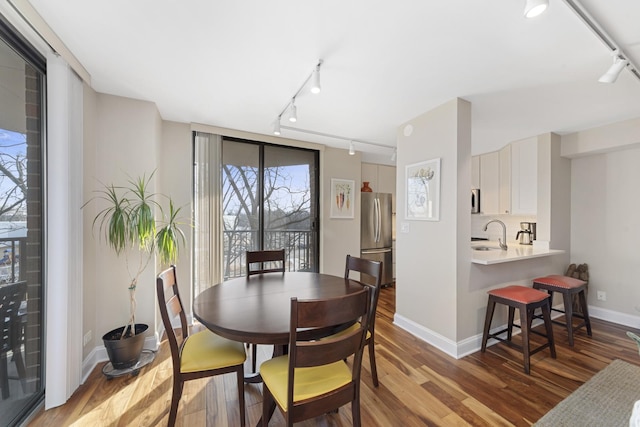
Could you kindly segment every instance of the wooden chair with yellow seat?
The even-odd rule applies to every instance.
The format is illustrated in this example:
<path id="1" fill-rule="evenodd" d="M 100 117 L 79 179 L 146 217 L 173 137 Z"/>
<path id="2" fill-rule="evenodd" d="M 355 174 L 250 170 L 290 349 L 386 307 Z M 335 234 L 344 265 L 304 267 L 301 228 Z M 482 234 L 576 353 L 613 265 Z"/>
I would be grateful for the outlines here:
<path id="1" fill-rule="evenodd" d="M 368 319 L 367 332 L 365 340 L 365 344 L 368 348 L 369 357 L 372 380 L 374 387 L 378 387 L 379 385 L 375 356 L 374 344 L 375 328 L 375 316 L 381 287 L 382 267 L 382 262 L 378 261 L 374 261 L 347 255 L 346 258 L 344 277 L 348 279 L 352 270 L 361 273 L 360 281 L 362 284 L 371 288 L 371 314 Z M 349 329 L 337 333 L 342 334 Z M 358 326 L 354 325 L 352 328 Z"/>
<path id="2" fill-rule="evenodd" d="M 173 368 L 173 389 L 168 426 L 174 426 L 176 419 L 178 406 L 183 390 L 184 382 L 195 379 L 235 372 L 237 377 L 237 381 L 240 416 L 240 425 L 245 427 L 244 372 L 244 363 L 246 359 L 246 354 L 242 343 L 229 340 L 219 336 L 207 330 L 189 334 L 186 318 L 178 289 L 175 266 L 171 266 L 160 274 L 157 278 L 157 292 L 161 315 L 171 352 Z M 171 322 L 177 315 L 180 319 L 182 336 L 180 342 Z"/>
<path id="3" fill-rule="evenodd" d="M 246 253 L 246 276 L 249 277 L 253 275 L 276 272 L 285 273 L 285 249 L 280 249 L 278 250 L 248 251 Z M 251 349 L 252 361 L 252 372 L 256 372 L 257 358 L 257 344 L 247 344 L 247 349 Z M 258 268 L 252 269 L 252 265 L 259 264 Z"/>
<path id="4" fill-rule="evenodd" d="M 353 426 L 360 426 L 360 374 L 366 327 L 366 320 L 369 314 L 370 295 L 371 289 L 365 286 L 361 291 L 335 298 L 312 300 L 300 300 L 292 297 L 291 304 L 289 354 L 271 359 L 261 364 L 260 370 L 263 381 L 263 406 L 262 425 L 267 426 L 272 413 L 274 401 L 283 413 L 288 427 L 297 422 L 325 414 L 351 402 Z M 347 323 L 356 323 L 356 327 L 341 335 L 319 340 L 317 336 L 309 335 L 309 331 L 334 327 Z M 343 360 L 351 355 L 355 355 L 351 367 Z M 363 319 L 362 323 L 357 321 Z"/>

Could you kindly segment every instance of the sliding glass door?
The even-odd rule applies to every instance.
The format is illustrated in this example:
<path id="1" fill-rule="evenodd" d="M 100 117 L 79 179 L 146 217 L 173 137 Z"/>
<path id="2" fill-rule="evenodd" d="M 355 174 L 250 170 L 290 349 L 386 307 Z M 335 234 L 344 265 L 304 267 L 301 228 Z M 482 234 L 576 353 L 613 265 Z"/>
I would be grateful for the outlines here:
<path id="1" fill-rule="evenodd" d="M 29 47 L 11 27 L 0 19 L 0 280 L 0 427 L 18 425 L 43 396 L 43 294 L 42 275 L 43 257 L 43 126 L 44 60 Z"/>
<path id="2" fill-rule="evenodd" d="M 225 138 L 222 144 L 222 171 L 224 247 L 223 275 L 225 279 L 245 275 L 245 260 L 244 255 L 247 250 L 285 249 L 287 271 L 318 271 L 318 151 Z"/>

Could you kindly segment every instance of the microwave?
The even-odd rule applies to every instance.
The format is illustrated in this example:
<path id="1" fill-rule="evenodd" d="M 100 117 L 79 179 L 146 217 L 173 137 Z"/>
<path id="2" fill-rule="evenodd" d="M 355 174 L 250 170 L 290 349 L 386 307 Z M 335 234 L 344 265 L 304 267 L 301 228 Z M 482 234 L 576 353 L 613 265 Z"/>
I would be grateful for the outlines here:
<path id="1" fill-rule="evenodd" d="M 471 189 L 471 213 L 474 214 L 479 214 L 480 212 L 480 189 Z"/>

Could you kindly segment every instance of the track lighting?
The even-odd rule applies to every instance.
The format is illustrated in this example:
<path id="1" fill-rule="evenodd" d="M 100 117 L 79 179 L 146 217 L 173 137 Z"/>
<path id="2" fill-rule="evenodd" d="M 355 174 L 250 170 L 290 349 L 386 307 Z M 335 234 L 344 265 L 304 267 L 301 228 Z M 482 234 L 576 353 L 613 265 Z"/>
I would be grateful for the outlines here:
<path id="1" fill-rule="evenodd" d="M 350 141 L 349 148 L 349 155 L 355 155 L 355 151 L 353 141 Z"/>
<path id="2" fill-rule="evenodd" d="M 391 161 L 396 161 L 397 157 L 397 149 L 394 149 L 394 150 L 391 156 Z"/>
<path id="3" fill-rule="evenodd" d="M 602 83 L 614 83 L 617 79 L 622 71 L 628 64 L 628 60 L 620 58 L 617 50 L 613 52 L 614 58 L 613 63 L 607 71 L 607 72 L 600 77 L 598 81 Z"/>
<path id="4" fill-rule="evenodd" d="M 524 16 L 527 18 L 532 18 L 537 16 L 544 12 L 547 8 L 549 4 L 548 0 L 525 0 Z"/>
<path id="5" fill-rule="evenodd" d="M 280 118 L 279 116 L 274 124 L 274 132 L 273 130 L 274 135 L 279 135 L 281 134 L 280 123 Z"/>
<path id="6" fill-rule="evenodd" d="M 295 97 L 294 97 L 291 102 L 291 106 L 290 111 L 289 121 L 295 123 L 297 120 L 297 108 L 295 104 Z"/>
<path id="7" fill-rule="evenodd" d="M 321 60 L 314 70 L 312 74 L 311 81 L 311 85 L 310 92 L 314 94 L 316 94 L 320 93 L 321 89 L 320 80 L 320 66 L 322 62 Z"/>

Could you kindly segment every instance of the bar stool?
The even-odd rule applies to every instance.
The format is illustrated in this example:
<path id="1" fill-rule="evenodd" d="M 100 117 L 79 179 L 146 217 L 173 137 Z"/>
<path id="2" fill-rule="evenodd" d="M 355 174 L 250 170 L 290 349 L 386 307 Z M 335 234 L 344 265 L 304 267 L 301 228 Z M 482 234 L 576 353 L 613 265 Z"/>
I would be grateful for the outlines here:
<path id="1" fill-rule="evenodd" d="M 481 351 L 485 352 L 488 339 L 493 338 L 523 352 L 524 362 L 524 370 L 525 374 L 530 374 L 530 356 L 548 347 L 550 348 L 551 357 L 556 359 L 556 354 L 550 312 L 550 298 L 545 292 L 527 287 L 515 285 L 488 291 L 489 296 L 483 334 Z M 496 303 L 507 305 L 509 309 L 508 327 L 494 333 L 490 333 L 491 323 Z M 531 329 L 531 324 L 534 312 L 536 308 L 541 308 L 546 329 L 546 335 Z M 529 337 L 530 332 L 546 337 L 548 341 L 531 351 Z M 522 345 L 514 344 L 511 340 L 513 326 L 521 328 L 522 334 Z M 515 308 L 519 309 L 520 315 L 520 325 L 513 324 Z M 498 336 L 507 331 L 507 339 Z"/>
<path id="2" fill-rule="evenodd" d="M 574 331 L 582 327 L 586 326 L 588 336 L 592 336 L 591 324 L 589 318 L 586 297 L 586 288 L 587 282 L 567 276 L 557 275 L 551 275 L 534 279 L 532 288 L 547 291 L 552 302 L 553 294 L 555 292 L 563 294 L 564 307 L 564 311 L 559 309 L 551 308 L 551 310 L 565 314 L 565 323 L 553 319 L 552 322 L 567 328 L 570 347 L 574 345 L 573 335 Z M 573 295 L 578 294 L 580 307 L 583 313 L 573 312 Z M 583 320 L 574 328 L 572 320 L 574 316 Z M 541 317 L 537 314 L 536 318 Z"/>

